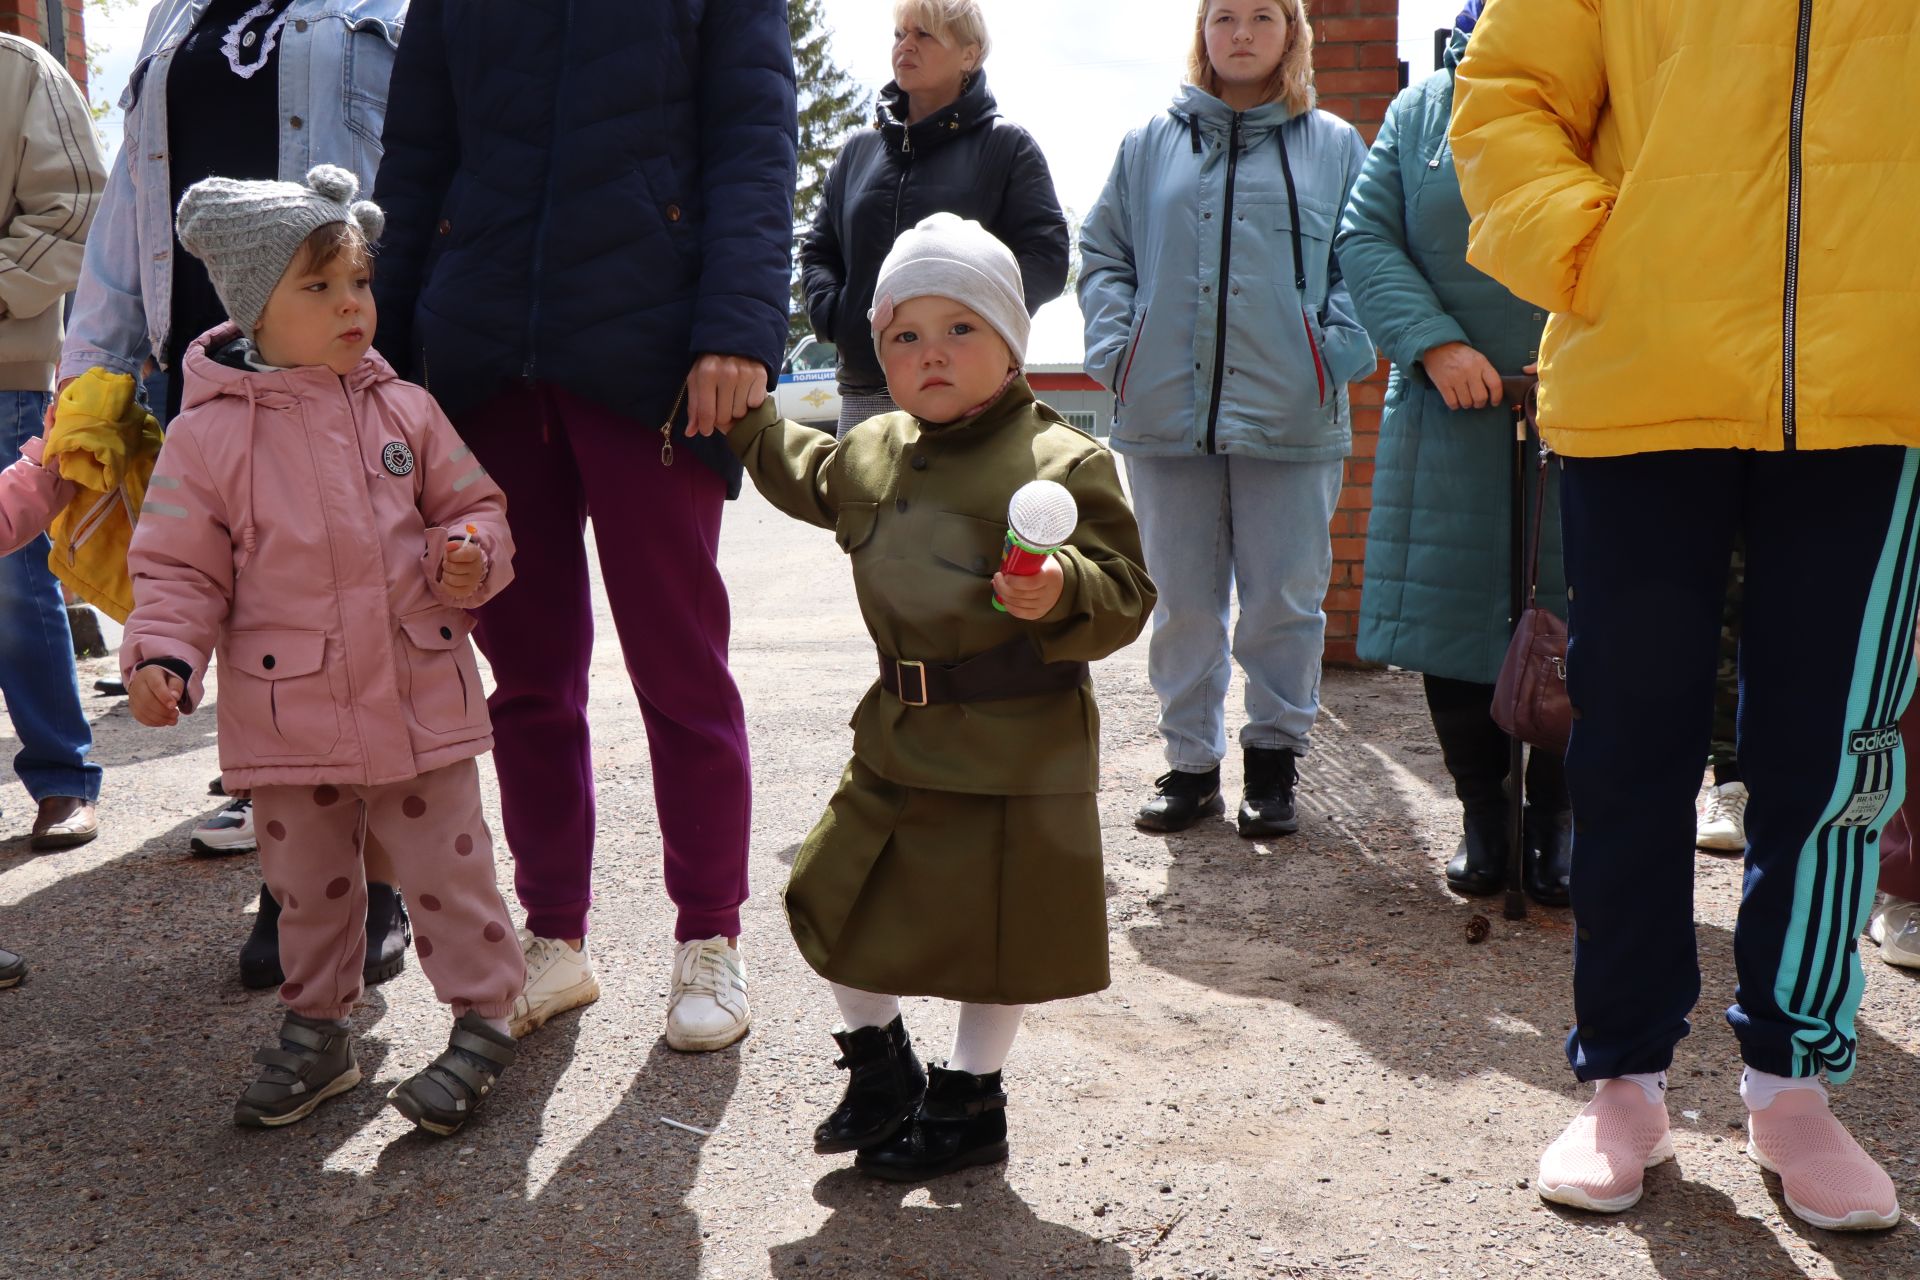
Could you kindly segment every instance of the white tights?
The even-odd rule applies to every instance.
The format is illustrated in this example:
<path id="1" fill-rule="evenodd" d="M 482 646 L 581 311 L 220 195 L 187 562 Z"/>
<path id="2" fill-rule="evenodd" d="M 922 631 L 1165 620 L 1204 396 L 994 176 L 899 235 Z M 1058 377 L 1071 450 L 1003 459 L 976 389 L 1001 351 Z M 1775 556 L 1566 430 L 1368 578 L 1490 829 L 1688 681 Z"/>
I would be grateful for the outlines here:
<path id="1" fill-rule="evenodd" d="M 963 1003 L 948 1068 L 978 1076 L 1000 1071 L 1008 1058 L 1026 1006 Z M 847 1029 L 887 1026 L 900 1014 L 899 997 L 862 991 L 832 983 L 833 994 Z"/>

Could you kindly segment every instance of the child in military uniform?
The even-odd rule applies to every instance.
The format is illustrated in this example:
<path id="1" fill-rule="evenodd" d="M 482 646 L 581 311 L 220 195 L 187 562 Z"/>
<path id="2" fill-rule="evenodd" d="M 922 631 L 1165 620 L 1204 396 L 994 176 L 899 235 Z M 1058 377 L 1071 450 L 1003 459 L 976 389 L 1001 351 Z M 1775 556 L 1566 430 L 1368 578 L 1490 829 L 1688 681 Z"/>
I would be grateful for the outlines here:
<path id="1" fill-rule="evenodd" d="M 832 529 L 850 560 L 863 617 L 877 646 L 881 675 L 854 713 L 854 753 L 833 799 L 796 858 L 785 899 L 792 932 L 809 964 L 831 983 L 846 1027 L 834 1035 L 851 1078 L 841 1103 L 815 1131 L 816 1152 L 857 1151 L 856 1167 L 875 1177 L 908 1182 L 1006 1159 L 1003 1068 L 1026 1004 L 1091 993 L 1109 984 L 1097 786 L 1097 710 L 1086 666 L 1135 640 L 1156 599 L 1110 451 L 1037 401 L 1021 372 L 1029 323 L 1014 255 L 977 223 L 940 213 L 902 235 L 883 264 L 870 323 L 898 412 L 867 420 L 840 438 L 778 418 L 769 402 L 729 427 L 731 444 L 765 497 L 794 517 Z M 1011 494 L 1035 478 L 1064 484 L 1078 504 L 1078 528 L 1038 575 L 998 575 Z M 948 1065 L 923 1073 L 899 1014 L 903 994 L 961 1001 L 958 1033 Z"/>

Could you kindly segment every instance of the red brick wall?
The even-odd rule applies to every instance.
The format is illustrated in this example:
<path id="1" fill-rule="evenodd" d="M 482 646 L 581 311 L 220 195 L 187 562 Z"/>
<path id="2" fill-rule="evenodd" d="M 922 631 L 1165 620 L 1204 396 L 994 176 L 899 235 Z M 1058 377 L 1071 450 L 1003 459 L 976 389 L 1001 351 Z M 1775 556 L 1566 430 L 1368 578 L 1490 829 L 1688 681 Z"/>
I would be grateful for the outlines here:
<path id="1" fill-rule="evenodd" d="M 1321 107 L 1353 123 L 1371 144 L 1399 87 L 1398 0 L 1308 0 L 1310 20 L 1314 29 L 1316 80 Z M 1376 445 L 1387 370 L 1384 360 L 1373 377 L 1350 388 L 1354 445 L 1338 509 L 1332 523 L 1333 574 L 1325 607 L 1328 615 L 1326 661 L 1334 666 L 1357 663 L 1355 647 Z"/>
<path id="2" fill-rule="evenodd" d="M 46 28 L 47 0 L 0 0 L 0 31 L 25 37 L 48 48 L 54 47 Z M 83 0 L 57 0 L 65 20 L 64 44 L 67 68 L 84 91 L 88 82 L 85 50 Z"/>

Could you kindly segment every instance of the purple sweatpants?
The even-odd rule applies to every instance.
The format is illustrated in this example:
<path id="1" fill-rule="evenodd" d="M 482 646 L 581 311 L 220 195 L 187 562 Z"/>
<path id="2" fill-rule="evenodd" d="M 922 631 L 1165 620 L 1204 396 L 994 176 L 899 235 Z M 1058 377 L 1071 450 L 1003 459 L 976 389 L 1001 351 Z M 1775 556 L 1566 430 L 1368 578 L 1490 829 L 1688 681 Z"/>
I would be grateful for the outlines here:
<path id="1" fill-rule="evenodd" d="M 603 583 L 648 737 L 657 814 L 664 842 L 666 891 L 677 908 L 676 941 L 739 933 L 740 906 L 747 896 L 751 786 L 748 742 L 741 699 L 728 667 L 729 601 L 716 561 L 726 487 L 718 475 L 684 448 L 664 467 L 658 430 L 548 385 L 507 391 L 458 422 L 461 435 L 505 493 L 516 546 L 514 583 L 479 611 L 475 639 L 492 666 L 497 686 L 490 698 L 505 836 L 515 862 L 515 885 L 531 933 L 552 939 L 586 936 L 595 830 L 595 794 L 587 706 L 593 623 L 584 523 L 594 515 Z"/>

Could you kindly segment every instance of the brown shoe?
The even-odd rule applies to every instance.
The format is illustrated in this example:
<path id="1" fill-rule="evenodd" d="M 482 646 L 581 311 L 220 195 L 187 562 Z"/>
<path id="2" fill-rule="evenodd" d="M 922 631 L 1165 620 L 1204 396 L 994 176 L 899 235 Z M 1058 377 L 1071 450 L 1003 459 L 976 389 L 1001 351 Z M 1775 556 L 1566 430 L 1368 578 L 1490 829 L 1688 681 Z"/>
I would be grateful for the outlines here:
<path id="1" fill-rule="evenodd" d="M 72 848 L 92 841 L 99 833 L 95 804 L 76 797 L 50 797 L 41 801 L 31 835 L 30 848 L 37 851 L 48 851 Z"/>

